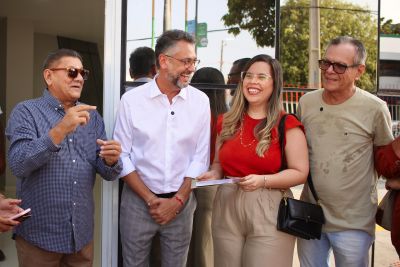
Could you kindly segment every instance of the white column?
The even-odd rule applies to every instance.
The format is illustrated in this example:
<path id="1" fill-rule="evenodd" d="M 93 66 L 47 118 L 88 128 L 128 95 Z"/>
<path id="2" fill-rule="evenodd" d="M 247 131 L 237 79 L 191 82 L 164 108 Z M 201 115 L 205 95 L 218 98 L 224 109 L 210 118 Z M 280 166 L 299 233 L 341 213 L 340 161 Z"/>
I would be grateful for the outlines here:
<path id="1" fill-rule="evenodd" d="M 113 131 L 116 111 L 119 103 L 120 95 L 121 39 L 121 1 L 117 0 L 106 0 L 105 5 L 105 24 L 104 47 L 104 67 L 103 114 L 106 131 L 110 139 Z M 101 202 L 102 208 L 102 241 L 102 253 L 101 266 L 106 267 L 117 267 L 118 263 L 118 181 L 109 182 L 102 180 L 102 198 Z"/>

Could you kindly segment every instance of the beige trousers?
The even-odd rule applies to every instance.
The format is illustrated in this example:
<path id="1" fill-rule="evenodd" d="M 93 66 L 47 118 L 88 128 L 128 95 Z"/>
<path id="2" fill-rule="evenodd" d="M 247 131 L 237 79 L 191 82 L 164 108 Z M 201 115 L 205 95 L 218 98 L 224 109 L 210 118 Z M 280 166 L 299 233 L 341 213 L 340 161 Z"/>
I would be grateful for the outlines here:
<path id="1" fill-rule="evenodd" d="M 288 267 L 292 265 L 295 241 L 294 237 L 285 233 L 281 232 L 276 229 L 277 216 L 279 204 L 282 197 L 282 191 L 276 190 L 258 189 L 252 192 L 244 192 L 236 185 L 227 184 L 219 187 L 215 197 L 212 222 L 212 232 L 214 244 L 214 265 L 220 267 L 258 267 L 262 266 L 281 267 Z M 290 197 L 292 194 L 289 189 L 287 193 Z"/>

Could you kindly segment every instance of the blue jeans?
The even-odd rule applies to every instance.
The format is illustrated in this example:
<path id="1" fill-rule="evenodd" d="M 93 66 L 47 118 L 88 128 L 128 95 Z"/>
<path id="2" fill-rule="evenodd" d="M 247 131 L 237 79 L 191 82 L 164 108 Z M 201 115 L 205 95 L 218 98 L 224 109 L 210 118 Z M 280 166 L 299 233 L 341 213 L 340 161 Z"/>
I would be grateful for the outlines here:
<path id="1" fill-rule="evenodd" d="M 327 233 L 322 233 L 321 240 L 307 240 L 299 238 L 297 240 L 298 252 L 300 264 L 301 267 L 329 267 L 329 260 L 330 252 L 333 250 L 336 267 L 368 267 L 369 261 L 369 250 L 374 238 L 365 231 L 355 230 L 344 231 Z"/>

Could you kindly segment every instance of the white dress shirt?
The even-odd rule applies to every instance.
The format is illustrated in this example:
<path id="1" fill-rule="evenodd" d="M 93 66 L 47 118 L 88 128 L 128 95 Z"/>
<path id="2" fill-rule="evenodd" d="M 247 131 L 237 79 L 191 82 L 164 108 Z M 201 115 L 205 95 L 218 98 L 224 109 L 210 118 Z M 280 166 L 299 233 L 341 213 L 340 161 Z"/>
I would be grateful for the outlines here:
<path id="1" fill-rule="evenodd" d="M 122 148 L 121 156 L 123 163 L 123 170 L 120 176 L 122 177 L 136 170 L 141 179 L 152 192 L 158 194 L 178 191 L 185 177 L 195 178 L 208 169 L 209 163 L 210 137 L 210 109 L 208 97 L 204 93 L 193 87 L 189 86 L 181 89 L 179 94 L 174 97 L 171 104 L 166 95 L 161 92 L 154 80 L 129 91 L 122 96 L 117 116 L 113 139 L 120 141 Z"/>

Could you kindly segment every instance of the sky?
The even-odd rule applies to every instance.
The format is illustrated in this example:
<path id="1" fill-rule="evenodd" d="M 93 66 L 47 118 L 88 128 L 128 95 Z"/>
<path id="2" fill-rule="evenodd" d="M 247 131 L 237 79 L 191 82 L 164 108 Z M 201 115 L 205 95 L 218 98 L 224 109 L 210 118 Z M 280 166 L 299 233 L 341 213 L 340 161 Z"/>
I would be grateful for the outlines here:
<path id="1" fill-rule="evenodd" d="M 226 77 L 232 64 L 236 59 L 244 57 L 251 57 L 263 53 L 275 56 L 275 49 L 270 47 L 264 48 L 257 47 L 254 41 L 248 32 L 243 32 L 239 35 L 235 37 L 225 31 L 208 32 L 208 44 L 206 48 L 197 48 L 197 56 L 201 61 L 198 68 L 211 66 L 221 70 Z M 127 65 L 129 65 L 128 58 L 131 51 L 140 46 L 151 46 L 151 39 L 137 40 L 151 37 L 151 1 L 135 0 L 128 0 L 127 39 Z M 227 12 L 227 0 L 198 0 L 198 22 L 207 22 L 208 30 L 218 30 L 226 28 L 220 18 Z M 185 13 L 185 0 L 172 0 L 172 28 L 180 29 L 184 29 Z M 385 19 L 391 19 L 396 23 L 400 23 L 400 12 L 398 12 L 399 0 L 381 0 L 381 17 L 385 17 Z M 155 0 L 155 36 L 161 35 L 162 31 L 163 4 L 165 0 Z M 367 7 L 371 10 L 377 12 L 378 9 L 377 4 L 378 0 L 352 0 L 348 2 Z M 189 21 L 195 19 L 195 0 L 188 0 L 188 8 L 187 17 Z M 281 4 L 285 4 L 285 0 L 281 0 Z M 323 4 L 323 0 L 319 1 Z"/>

